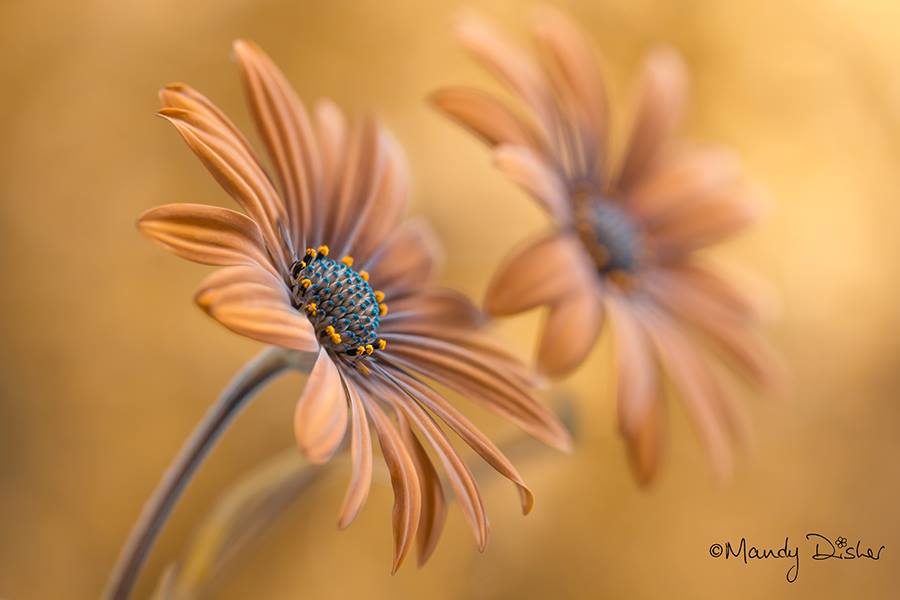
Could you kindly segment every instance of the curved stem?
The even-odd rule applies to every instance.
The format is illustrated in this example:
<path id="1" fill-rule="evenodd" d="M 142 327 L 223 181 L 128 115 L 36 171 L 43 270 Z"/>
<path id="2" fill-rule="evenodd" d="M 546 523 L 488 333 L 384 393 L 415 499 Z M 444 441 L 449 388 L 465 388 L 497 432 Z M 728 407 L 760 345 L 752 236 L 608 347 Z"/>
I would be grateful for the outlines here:
<path id="1" fill-rule="evenodd" d="M 175 504 L 196 470 L 230 422 L 264 384 L 276 375 L 289 368 L 308 370 L 316 354 L 306 355 L 275 347 L 268 347 L 242 369 L 241 369 L 195 429 L 163 476 L 153 495 L 147 503 L 133 529 L 112 573 L 105 597 L 111 600 L 126 600 L 134 587 L 140 570 L 156 538 Z"/>

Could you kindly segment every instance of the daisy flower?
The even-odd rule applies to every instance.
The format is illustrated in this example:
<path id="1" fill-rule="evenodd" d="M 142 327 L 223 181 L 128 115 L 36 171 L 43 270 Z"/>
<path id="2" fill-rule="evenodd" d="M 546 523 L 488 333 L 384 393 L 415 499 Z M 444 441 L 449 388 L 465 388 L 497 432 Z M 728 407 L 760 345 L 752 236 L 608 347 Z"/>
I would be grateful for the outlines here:
<path id="1" fill-rule="evenodd" d="M 536 18 L 534 31 L 541 61 L 534 59 L 473 14 L 460 19 L 456 33 L 463 46 L 513 94 L 512 102 L 467 86 L 442 89 L 431 98 L 438 108 L 491 145 L 496 167 L 533 197 L 550 218 L 553 231 L 521 247 L 500 266 L 486 294 L 485 307 L 492 316 L 513 315 L 542 305 L 548 311 L 537 351 L 537 367 L 548 376 L 563 377 L 585 361 L 607 322 L 613 332 L 619 429 L 624 436 L 637 478 L 644 483 L 654 478 L 660 460 L 664 433 L 663 372 L 679 391 L 717 474 L 727 474 L 731 461 L 730 437 L 743 431 L 745 417 L 713 371 L 708 348 L 752 381 L 767 388 L 776 381 L 776 364 L 758 329 L 762 311 L 745 286 L 710 265 L 698 252 L 732 236 L 757 220 L 761 212 L 761 191 L 743 180 L 735 160 L 723 149 L 686 143 L 677 137 L 687 94 L 686 68 L 673 49 L 656 49 L 647 55 L 637 89 L 633 121 L 622 151 L 613 156 L 608 147 L 610 120 L 604 82 L 589 42 L 570 19 L 547 8 Z"/>
<path id="2" fill-rule="evenodd" d="M 420 564 L 430 556 L 441 532 L 447 508 L 439 467 L 463 508 L 481 550 L 488 541 L 488 523 L 478 486 L 444 429 L 449 428 L 494 468 L 517 486 L 525 514 L 532 508 L 533 496 L 512 464 L 436 387 L 448 388 L 507 418 L 535 437 L 556 448 L 569 449 L 570 437 L 553 413 L 536 401 L 533 374 L 478 331 L 483 320 L 478 310 L 462 295 L 434 284 L 440 248 L 424 221 L 404 219 L 408 190 L 406 166 L 399 147 L 376 121 L 366 116 L 350 124 L 332 102 L 321 100 L 309 114 L 278 68 L 255 44 L 239 40 L 234 46 L 252 116 L 275 172 L 271 180 L 250 144 L 230 120 L 207 98 L 184 84 L 169 85 L 161 91 L 162 116 L 173 124 L 185 142 L 243 211 L 197 204 L 170 204 L 149 210 L 139 220 L 140 231 L 183 258 L 218 267 L 201 285 L 195 300 L 209 315 L 230 330 L 263 343 L 318 356 L 296 406 L 293 425 L 297 443 L 313 463 L 327 462 L 349 436 L 352 476 L 338 520 L 343 529 L 357 516 L 369 493 L 373 464 L 373 437 L 378 440 L 393 486 L 394 572 L 416 540 Z"/>

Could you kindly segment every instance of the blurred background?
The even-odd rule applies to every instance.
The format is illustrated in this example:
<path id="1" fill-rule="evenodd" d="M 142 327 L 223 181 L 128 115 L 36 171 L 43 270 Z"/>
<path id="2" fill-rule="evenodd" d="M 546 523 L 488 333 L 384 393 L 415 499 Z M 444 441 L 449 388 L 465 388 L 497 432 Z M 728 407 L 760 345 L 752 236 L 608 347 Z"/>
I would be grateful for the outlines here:
<path id="1" fill-rule="evenodd" d="M 237 558 L 214 591 L 214 598 L 311 598 L 639 598 L 682 597 L 896 598 L 900 592 L 900 402 L 900 234 L 900 3 L 884 0 L 759 0 L 755 2 L 609 0 L 556 3 L 582 23 L 603 55 L 615 95 L 621 102 L 644 51 L 663 41 L 682 51 L 694 75 L 687 136 L 729 144 L 742 157 L 748 174 L 768 186 L 777 200 L 766 224 L 716 252 L 771 280 L 780 297 L 781 315 L 768 332 L 794 372 L 791 390 L 782 400 L 746 396 L 756 425 L 756 444 L 741 457 L 732 483 L 717 486 L 681 409 L 673 409 L 669 450 L 661 479 L 647 492 L 634 485 L 616 432 L 603 345 L 580 372 L 547 394 L 573 399 L 578 423 L 578 447 L 570 458 L 534 447 L 523 454 L 519 468 L 538 496 L 535 512 L 523 519 L 511 486 L 487 471 L 481 479 L 492 524 L 491 545 L 479 556 L 458 506 L 453 506 L 442 542 L 428 567 L 418 571 L 412 559 L 391 578 L 390 487 L 382 475 L 357 523 L 343 533 L 334 524 L 350 469 L 343 457 L 256 542 Z M 308 102 L 327 95 L 349 111 L 375 109 L 409 152 L 414 180 L 413 212 L 431 218 L 449 250 L 443 280 L 480 299 L 491 272 L 512 245 L 543 228 L 543 218 L 520 191 L 491 169 L 485 148 L 422 102 L 429 91 L 448 83 L 494 84 L 454 45 L 448 30 L 458 3 L 441 1 L 360 2 L 109 0 L 0 2 L 0 198 L 3 326 L 0 373 L 0 599 L 97 598 L 132 523 L 178 447 L 232 375 L 259 346 L 226 331 L 196 309 L 190 297 L 207 269 L 175 258 L 138 236 L 133 223 L 142 210 L 168 201 L 229 202 L 170 127 L 154 115 L 157 89 L 168 81 L 189 81 L 250 131 L 229 43 L 238 36 L 255 39 L 272 55 Z M 138 597 L 149 595 L 163 567 L 178 556 L 193 528 L 232 481 L 292 443 L 291 414 L 302 380 L 297 374 L 273 385 L 237 422 L 203 468 L 167 526 L 141 580 Z M 788 535 L 802 554 L 797 583 L 786 583 L 784 560 L 746 565 L 709 558 L 709 545 L 742 538 L 777 548 Z M 880 561 L 811 561 L 804 535 L 811 531 L 885 548 Z M 499 1 L 470 3 L 524 42 L 531 4 Z M 529 359 L 539 315 L 503 321 L 496 333 Z M 518 435 L 482 412 L 467 412 L 503 441 Z"/>

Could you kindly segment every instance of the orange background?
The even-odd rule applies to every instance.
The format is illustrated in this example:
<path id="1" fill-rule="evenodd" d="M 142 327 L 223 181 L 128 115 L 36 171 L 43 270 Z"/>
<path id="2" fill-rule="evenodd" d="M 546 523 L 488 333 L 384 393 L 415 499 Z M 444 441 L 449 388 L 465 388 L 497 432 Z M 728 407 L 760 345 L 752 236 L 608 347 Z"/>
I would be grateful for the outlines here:
<path id="1" fill-rule="evenodd" d="M 616 432 L 603 348 L 579 373 L 547 394 L 572 398 L 577 410 L 579 445 L 571 457 L 531 450 L 519 467 L 537 494 L 536 512 L 522 519 L 511 486 L 489 473 L 481 479 L 492 522 L 492 542 L 479 556 L 458 507 L 452 507 L 444 539 L 428 567 L 417 571 L 413 560 L 390 577 L 390 485 L 377 481 L 366 510 L 347 532 L 333 526 L 349 472 L 345 457 L 234 564 L 212 596 L 226 598 L 512 598 L 759 598 L 888 598 L 900 595 L 900 466 L 899 339 L 900 323 L 900 3 L 885 1 L 765 0 L 754 2 L 611 0 L 559 3 L 583 24 L 603 55 L 620 101 L 645 49 L 664 41 L 682 51 L 693 73 L 694 95 L 686 133 L 693 139 L 729 143 L 777 199 L 767 224 L 716 253 L 737 260 L 775 283 L 782 313 L 769 331 L 794 373 L 789 397 L 764 401 L 746 393 L 759 435 L 728 486 L 716 487 L 685 418 L 674 409 L 669 452 L 662 478 L 648 494 L 635 488 Z M 235 37 L 255 38 L 280 64 L 306 100 L 328 95 L 350 111 L 375 109 L 408 151 L 414 176 L 413 212 L 431 217 L 448 250 L 444 280 L 480 298 L 490 273 L 511 246 L 544 226 L 538 211 L 490 166 L 484 147 L 424 105 L 425 94 L 447 83 L 490 83 L 450 40 L 449 25 L 457 4 L 437 1 L 365 2 L 98 0 L 65 3 L 36 0 L 0 4 L 0 137 L 3 342 L 0 347 L 0 598 L 97 598 L 130 525 L 181 442 L 237 368 L 258 349 L 204 317 L 190 302 L 194 286 L 208 269 L 175 259 L 138 237 L 135 216 L 150 206 L 173 201 L 226 202 L 222 192 L 155 112 L 157 88 L 168 81 L 187 81 L 217 101 L 245 130 L 250 128 L 228 47 Z M 302 379 L 293 375 L 269 389 L 229 432 L 181 503 L 141 579 L 141 597 L 149 593 L 164 564 L 176 558 L 195 524 L 232 480 L 292 442 L 291 409 Z M 799 581 L 788 585 L 783 561 L 745 565 L 709 558 L 708 545 L 742 537 L 763 545 L 801 544 Z M 810 530 L 887 547 L 879 561 L 812 562 L 803 535 Z M 529 5 L 509 2 L 472 3 L 516 35 L 524 36 Z M 496 333 L 528 358 L 539 319 L 533 315 L 502 322 Z M 492 418 L 469 411 L 502 441 L 516 435 Z"/>

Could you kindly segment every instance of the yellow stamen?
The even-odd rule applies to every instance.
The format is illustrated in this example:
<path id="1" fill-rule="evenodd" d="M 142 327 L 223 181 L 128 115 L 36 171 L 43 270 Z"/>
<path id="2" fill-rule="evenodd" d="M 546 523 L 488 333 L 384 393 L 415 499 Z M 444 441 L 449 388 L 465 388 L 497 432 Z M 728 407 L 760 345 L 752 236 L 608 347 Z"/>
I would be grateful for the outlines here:
<path id="1" fill-rule="evenodd" d="M 379 290 L 375 290 L 374 293 L 377 302 L 379 302 L 379 303 L 383 301 L 385 296 L 383 292 Z"/>
<path id="2" fill-rule="evenodd" d="M 335 333 L 331 335 L 331 339 L 334 344 L 339 344 L 342 342 L 342 338 L 340 334 Z"/>
<path id="3" fill-rule="evenodd" d="M 359 271 L 359 274 L 365 282 L 369 280 L 369 273 L 366 271 Z"/>
<path id="4" fill-rule="evenodd" d="M 332 336 L 335 334 L 335 330 L 333 326 L 331 325 L 330 325 L 325 328 L 325 333 L 330 336 Z"/>
<path id="5" fill-rule="evenodd" d="M 380 312 L 380 316 L 386 316 L 388 313 L 388 305 L 385 303 L 380 303 L 379 306 Z"/>
<path id="6" fill-rule="evenodd" d="M 387 342 L 383 339 L 378 339 L 377 342 L 379 351 L 380 350 L 384 350 L 387 346 Z"/>
<path id="7" fill-rule="evenodd" d="M 317 307 L 316 303 L 310 303 L 305 306 L 305 309 L 310 315 L 315 316 L 317 313 Z"/>
<path id="8" fill-rule="evenodd" d="M 352 257 L 353 256 L 346 255 L 348 256 L 343 257 L 341 261 L 344 264 L 349 267 L 352 267 L 354 261 Z"/>
<path id="9" fill-rule="evenodd" d="M 324 256 L 328 256 L 329 252 L 329 247 L 326 245 L 320 245 L 318 248 L 318 253 L 323 255 Z"/>
<path id="10" fill-rule="evenodd" d="M 316 255 L 316 252 L 314 248 L 310 247 L 309 246 L 306 250 L 306 255 L 313 257 L 317 256 Z"/>
<path id="11" fill-rule="evenodd" d="M 365 353 L 366 350 L 364 346 L 359 346 L 356 350 L 356 355 L 359 356 L 360 356 Z"/>
<path id="12" fill-rule="evenodd" d="M 369 355 L 373 354 L 374 350 L 374 348 L 371 344 L 367 344 L 365 347 L 365 352 Z"/>
<path id="13" fill-rule="evenodd" d="M 300 284 L 304 289 L 308 289 L 312 284 L 311 280 L 307 278 L 305 278 L 300 281 Z"/>

